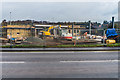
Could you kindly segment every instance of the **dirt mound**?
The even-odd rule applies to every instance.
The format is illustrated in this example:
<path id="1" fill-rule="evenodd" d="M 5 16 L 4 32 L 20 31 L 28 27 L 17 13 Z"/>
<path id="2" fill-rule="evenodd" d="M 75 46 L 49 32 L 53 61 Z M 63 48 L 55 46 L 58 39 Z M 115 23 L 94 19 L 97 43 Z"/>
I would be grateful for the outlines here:
<path id="1" fill-rule="evenodd" d="M 24 41 L 25 43 L 23 44 L 27 44 L 38 45 L 43 45 L 44 41 L 40 38 L 34 37 L 29 37 Z"/>

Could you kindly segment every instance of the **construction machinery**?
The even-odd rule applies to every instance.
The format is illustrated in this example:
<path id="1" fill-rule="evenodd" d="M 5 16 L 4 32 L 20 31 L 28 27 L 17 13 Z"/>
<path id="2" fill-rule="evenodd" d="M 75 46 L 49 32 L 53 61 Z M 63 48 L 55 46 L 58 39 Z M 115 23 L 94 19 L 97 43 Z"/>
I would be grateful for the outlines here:
<path id="1" fill-rule="evenodd" d="M 59 29 L 60 37 L 60 39 L 71 40 L 72 40 L 72 34 L 71 33 L 67 33 L 69 32 L 65 29 L 62 29 L 61 26 L 61 24 L 58 29 Z"/>
<path id="2" fill-rule="evenodd" d="M 51 33 L 51 29 L 52 31 L 55 27 L 56 26 L 52 26 L 48 28 L 47 31 L 40 31 L 39 35 L 41 39 L 42 38 L 47 37 L 52 37 Z"/>
<path id="3" fill-rule="evenodd" d="M 72 39 L 72 34 L 67 32 L 67 30 L 62 30 L 62 33 L 60 37 L 61 37 L 61 39 L 73 40 Z"/>
<path id="4" fill-rule="evenodd" d="M 107 38 L 106 43 L 108 44 L 112 44 L 116 43 L 118 36 L 118 35 L 115 30 L 114 28 L 110 29 L 107 29 L 106 34 Z"/>
<path id="5" fill-rule="evenodd" d="M 52 37 L 61 39 L 72 40 L 72 34 L 68 33 L 67 29 L 63 29 L 62 30 L 61 25 L 57 26 L 53 26 L 49 27 L 47 31 L 40 31 L 40 32 L 39 34 L 42 39 L 44 36 L 48 37 Z M 54 31 L 50 31 L 53 30 L 54 29 Z M 53 34 L 53 35 L 52 36 L 52 34 Z"/>
<path id="6" fill-rule="evenodd" d="M 52 27 L 49 27 L 47 31 L 41 31 L 39 32 L 43 34 L 41 35 L 50 36 L 51 35 L 50 31 L 56 27 L 54 26 L 50 26 Z"/>

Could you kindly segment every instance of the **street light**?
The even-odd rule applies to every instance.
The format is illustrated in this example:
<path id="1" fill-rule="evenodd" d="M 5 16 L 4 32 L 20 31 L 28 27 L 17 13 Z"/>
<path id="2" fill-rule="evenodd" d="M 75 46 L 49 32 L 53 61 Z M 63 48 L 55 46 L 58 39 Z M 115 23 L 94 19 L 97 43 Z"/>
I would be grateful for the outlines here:
<path id="1" fill-rule="evenodd" d="M 10 26 L 11 24 L 11 11 L 10 13 Z"/>
<path id="2" fill-rule="evenodd" d="M 10 37 L 10 46 L 12 49 L 12 30 L 11 28 Z M 11 24 L 11 11 L 10 13 L 10 26 Z"/>
<path id="3" fill-rule="evenodd" d="M 89 21 L 89 33 L 91 36 L 91 21 Z"/>

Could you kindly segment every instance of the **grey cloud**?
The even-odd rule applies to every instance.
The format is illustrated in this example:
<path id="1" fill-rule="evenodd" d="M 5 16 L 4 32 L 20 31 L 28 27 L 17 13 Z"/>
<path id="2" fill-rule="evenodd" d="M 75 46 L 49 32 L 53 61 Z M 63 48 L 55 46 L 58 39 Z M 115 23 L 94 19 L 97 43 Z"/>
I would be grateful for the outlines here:
<path id="1" fill-rule="evenodd" d="M 42 20 L 46 20 L 63 21 L 85 21 L 92 20 L 102 22 L 104 20 L 110 19 L 112 17 L 112 13 L 113 14 L 117 15 L 117 7 L 115 5 L 118 3 L 110 4 L 112 3 L 107 3 L 91 2 L 77 2 L 79 3 L 75 2 L 46 2 L 48 3 L 40 2 L 21 2 L 17 3 L 19 2 L 14 3 L 16 2 L 12 2 L 8 3 L 7 2 L 3 3 L 3 20 L 4 18 L 8 20 L 9 20 L 9 12 L 12 12 L 12 18 L 13 20 L 24 19 L 29 19 Z M 111 8 L 112 10 L 108 9 Z M 112 6 L 114 7 L 111 7 Z"/>

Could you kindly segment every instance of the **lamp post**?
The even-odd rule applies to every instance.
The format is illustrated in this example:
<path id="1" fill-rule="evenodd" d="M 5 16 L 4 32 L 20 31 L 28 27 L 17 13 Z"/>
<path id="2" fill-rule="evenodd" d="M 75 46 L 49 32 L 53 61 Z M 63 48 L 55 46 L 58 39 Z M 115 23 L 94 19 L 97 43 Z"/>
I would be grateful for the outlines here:
<path id="1" fill-rule="evenodd" d="M 11 11 L 10 13 L 10 26 L 11 24 Z"/>
<path id="2" fill-rule="evenodd" d="M 91 36 L 91 21 L 89 21 L 89 33 Z"/>
<path id="3" fill-rule="evenodd" d="M 11 28 L 10 37 L 10 46 L 12 49 L 12 30 Z M 10 26 L 11 24 L 11 11 L 10 13 Z"/>

